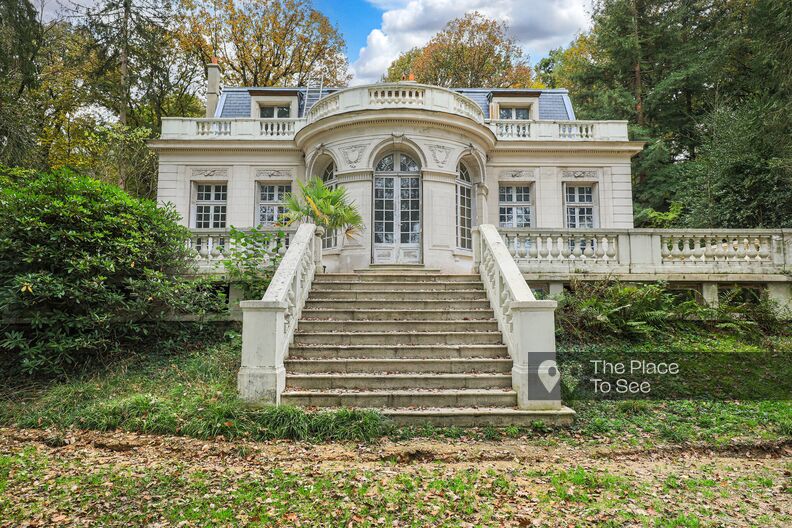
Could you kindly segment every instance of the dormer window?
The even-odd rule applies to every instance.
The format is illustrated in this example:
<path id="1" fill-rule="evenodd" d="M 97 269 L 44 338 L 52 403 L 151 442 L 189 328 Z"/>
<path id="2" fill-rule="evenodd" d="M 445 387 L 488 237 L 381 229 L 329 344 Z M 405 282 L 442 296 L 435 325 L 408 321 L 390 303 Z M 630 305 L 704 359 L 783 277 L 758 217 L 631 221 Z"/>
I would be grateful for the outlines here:
<path id="1" fill-rule="evenodd" d="M 291 106 L 269 106 L 261 105 L 260 108 L 260 117 L 269 119 L 272 118 L 290 118 Z"/>
<path id="2" fill-rule="evenodd" d="M 500 106 L 499 111 L 499 118 L 503 120 L 526 120 L 530 119 L 530 107 L 516 107 Z"/>

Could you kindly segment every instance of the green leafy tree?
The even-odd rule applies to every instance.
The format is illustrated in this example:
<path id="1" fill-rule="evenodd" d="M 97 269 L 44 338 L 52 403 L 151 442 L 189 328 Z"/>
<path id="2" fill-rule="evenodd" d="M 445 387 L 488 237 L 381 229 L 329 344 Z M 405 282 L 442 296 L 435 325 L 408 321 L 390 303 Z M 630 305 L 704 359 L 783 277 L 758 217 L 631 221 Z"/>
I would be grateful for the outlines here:
<path id="1" fill-rule="evenodd" d="M 448 87 L 533 87 L 540 86 L 533 80 L 533 73 L 528 64 L 528 59 L 505 23 L 490 19 L 476 11 L 451 21 L 422 48 L 414 48 L 402 54 L 388 68 L 385 80 L 390 81 L 402 80 L 412 74 L 417 82 Z"/>
<path id="2" fill-rule="evenodd" d="M 288 222 L 307 221 L 322 227 L 329 231 L 340 230 L 348 237 L 354 237 L 364 226 L 363 219 L 354 203 L 350 199 L 345 188 L 340 186 L 333 188 L 328 188 L 319 177 L 308 180 L 307 184 L 298 182 L 302 195 L 302 200 L 291 192 L 286 199 L 286 203 L 288 210 Z"/>
<path id="3" fill-rule="evenodd" d="M 231 285 L 241 289 L 243 299 L 259 299 L 263 296 L 282 257 L 285 249 L 285 233 L 266 231 L 259 227 L 255 227 L 249 230 L 240 230 L 232 227 L 229 235 L 230 241 L 229 249 L 224 254 L 223 265 Z"/>

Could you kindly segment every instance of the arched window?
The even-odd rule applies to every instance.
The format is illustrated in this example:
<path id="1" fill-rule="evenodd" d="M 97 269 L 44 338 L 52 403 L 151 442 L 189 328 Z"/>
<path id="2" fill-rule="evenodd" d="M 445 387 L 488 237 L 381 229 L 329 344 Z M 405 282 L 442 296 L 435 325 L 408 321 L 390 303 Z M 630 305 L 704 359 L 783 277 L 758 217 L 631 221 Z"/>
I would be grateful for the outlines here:
<path id="1" fill-rule="evenodd" d="M 328 189 L 334 189 L 337 185 L 335 165 L 332 161 L 325 167 L 321 177 L 323 182 Z M 323 236 L 322 241 L 322 246 L 324 249 L 337 247 L 337 230 L 333 229 L 333 230 L 328 229 Z"/>
<path id="2" fill-rule="evenodd" d="M 456 182 L 457 212 L 457 247 L 464 249 L 472 250 L 472 183 L 469 170 L 463 163 L 459 163 Z"/>
<path id="3" fill-rule="evenodd" d="M 375 172 L 401 172 L 416 173 L 420 171 L 419 165 L 413 158 L 406 154 L 397 152 L 384 155 L 376 165 Z"/>

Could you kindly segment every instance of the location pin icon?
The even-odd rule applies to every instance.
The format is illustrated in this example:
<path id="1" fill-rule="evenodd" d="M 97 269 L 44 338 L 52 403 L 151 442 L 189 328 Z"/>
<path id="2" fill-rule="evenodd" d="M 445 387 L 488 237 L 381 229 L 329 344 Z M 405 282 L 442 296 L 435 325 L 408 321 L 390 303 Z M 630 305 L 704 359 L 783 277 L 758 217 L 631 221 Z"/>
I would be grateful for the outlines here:
<path id="1" fill-rule="evenodd" d="M 560 374 L 555 360 L 549 359 L 542 362 L 537 369 L 539 378 L 549 394 L 552 391 L 558 383 L 560 379 Z"/>

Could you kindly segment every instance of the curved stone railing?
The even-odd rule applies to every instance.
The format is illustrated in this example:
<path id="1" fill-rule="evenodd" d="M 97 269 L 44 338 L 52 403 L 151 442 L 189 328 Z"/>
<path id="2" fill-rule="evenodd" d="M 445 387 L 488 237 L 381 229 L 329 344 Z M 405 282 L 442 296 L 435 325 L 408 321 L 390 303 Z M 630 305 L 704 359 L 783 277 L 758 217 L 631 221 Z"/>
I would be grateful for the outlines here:
<path id="1" fill-rule="evenodd" d="M 280 396 L 285 387 L 285 376 L 284 361 L 302 310 L 311 287 L 316 270 L 321 266 L 321 237 L 317 235 L 317 227 L 312 224 L 303 224 L 298 229 L 292 241 L 261 300 L 247 300 L 239 303 L 243 313 L 242 346 L 242 360 L 238 378 L 238 387 L 241 397 L 248 401 L 276 404 L 280 404 Z"/>
<path id="2" fill-rule="evenodd" d="M 353 87 L 336 92 L 321 99 L 309 110 L 307 118 L 310 123 L 333 115 L 363 110 L 388 109 L 404 108 L 409 110 L 418 108 L 431 111 L 444 112 L 467 117 L 479 123 L 484 123 L 484 114 L 480 107 L 472 100 L 465 96 L 444 88 L 407 82 L 401 83 L 385 83 Z"/>
<path id="3" fill-rule="evenodd" d="M 555 369 L 555 338 L 554 313 L 557 303 L 552 300 L 536 300 L 495 226 L 484 224 L 474 230 L 474 263 L 477 267 L 513 363 L 512 376 L 513 389 L 518 393 L 518 404 L 521 408 L 542 409 L 557 409 L 561 406 L 559 393 L 551 390 L 542 392 L 543 387 L 538 384 L 538 372 L 552 364 Z"/>

